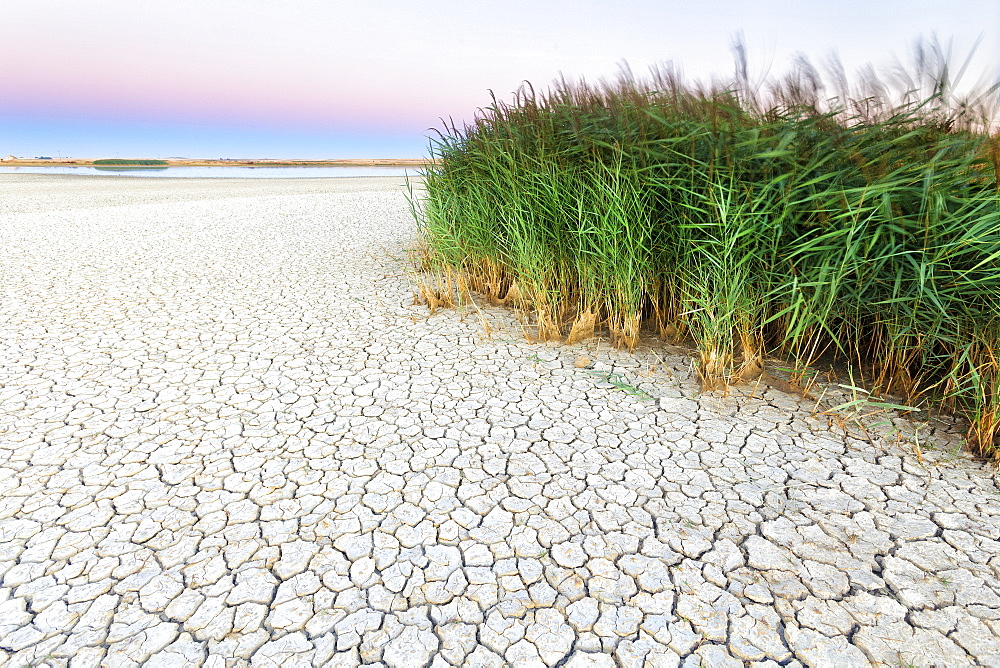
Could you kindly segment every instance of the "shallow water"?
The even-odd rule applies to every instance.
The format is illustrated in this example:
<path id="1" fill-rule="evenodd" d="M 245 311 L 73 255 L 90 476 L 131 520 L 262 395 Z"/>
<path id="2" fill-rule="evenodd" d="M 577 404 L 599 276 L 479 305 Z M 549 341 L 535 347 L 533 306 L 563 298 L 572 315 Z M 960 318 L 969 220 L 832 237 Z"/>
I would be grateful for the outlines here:
<path id="1" fill-rule="evenodd" d="M 304 167 L 290 166 L 204 166 L 136 167 L 118 168 L 103 166 L 99 168 L 90 166 L 0 166 L 0 173 L 63 174 L 99 176 L 122 176 L 168 178 L 295 178 L 389 176 L 417 175 L 420 169 L 412 167 L 376 166 L 308 166 Z"/>

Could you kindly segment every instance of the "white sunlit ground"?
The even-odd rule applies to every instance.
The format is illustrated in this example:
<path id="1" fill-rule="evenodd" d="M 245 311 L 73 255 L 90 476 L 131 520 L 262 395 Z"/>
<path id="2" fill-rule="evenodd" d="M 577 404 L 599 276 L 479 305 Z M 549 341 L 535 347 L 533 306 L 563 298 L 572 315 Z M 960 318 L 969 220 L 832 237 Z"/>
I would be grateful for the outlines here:
<path id="1" fill-rule="evenodd" d="M 700 396 L 684 354 L 646 347 L 633 356 L 601 344 L 542 346 L 526 343 L 514 318 L 502 310 L 429 312 L 414 303 L 404 256 L 416 233 L 399 178 L 224 181 L 0 175 L 0 665 L 284 666 L 381 664 L 387 666 L 692 666 L 999 665 L 1000 656 L 1000 500 L 994 468 L 955 453 L 956 438 L 947 428 L 926 427 L 922 461 L 911 446 L 844 429 L 800 400 L 769 387 Z M 591 369 L 573 364 L 581 353 L 592 358 Z"/>

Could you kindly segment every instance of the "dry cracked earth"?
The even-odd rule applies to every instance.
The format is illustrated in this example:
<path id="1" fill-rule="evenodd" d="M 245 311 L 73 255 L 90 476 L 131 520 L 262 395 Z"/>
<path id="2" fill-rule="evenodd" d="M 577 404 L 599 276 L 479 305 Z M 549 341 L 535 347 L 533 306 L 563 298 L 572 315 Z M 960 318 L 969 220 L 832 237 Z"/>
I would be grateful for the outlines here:
<path id="1" fill-rule="evenodd" d="M 2 175 L 0 211 L 0 664 L 11 666 L 579 666 L 721 666 L 1000 665 L 1000 496 L 994 470 L 955 452 L 954 429 L 923 424 L 923 457 L 897 438 L 905 429 L 897 419 L 866 433 L 772 387 L 700 396 L 686 355 L 650 347 L 629 355 L 596 342 L 574 347 L 529 345 L 508 313 L 491 309 L 437 312 L 414 304 L 404 251 L 416 235 L 400 179 L 325 179 L 264 182 Z M 573 364 L 582 352 L 594 360 L 591 369 Z"/>

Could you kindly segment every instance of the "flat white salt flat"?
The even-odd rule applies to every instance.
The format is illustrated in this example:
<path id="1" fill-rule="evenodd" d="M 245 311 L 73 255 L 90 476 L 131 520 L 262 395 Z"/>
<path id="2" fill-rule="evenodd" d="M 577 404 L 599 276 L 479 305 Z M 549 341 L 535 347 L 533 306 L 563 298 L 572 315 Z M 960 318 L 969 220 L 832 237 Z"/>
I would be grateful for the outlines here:
<path id="1" fill-rule="evenodd" d="M 697 395 L 685 360 L 646 350 L 635 356 L 591 344 L 573 347 L 528 345 L 507 312 L 483 309 L 496 334 L 487 338 L 476 312 L 428 312 L 414 305 L 404 255 L 417 235 L 399 179 L 313 179 L 298 181 L 190 181 L 1 175 L 0 202 L 0 664 L 103 665 L 420 665 L 745 665 L 988 664 L 1000 662 L 1000 497 L 992 470 L 965 459 L 928 453 L 922 465 L 911 454 L 836 430 L 796 401 L 772 390 L 726 397 Z M 622 391 L 602 371 L 658 397 L 652 402 Z M 596 368 L 578 370 L 572 362 L 585 348 Z"/>

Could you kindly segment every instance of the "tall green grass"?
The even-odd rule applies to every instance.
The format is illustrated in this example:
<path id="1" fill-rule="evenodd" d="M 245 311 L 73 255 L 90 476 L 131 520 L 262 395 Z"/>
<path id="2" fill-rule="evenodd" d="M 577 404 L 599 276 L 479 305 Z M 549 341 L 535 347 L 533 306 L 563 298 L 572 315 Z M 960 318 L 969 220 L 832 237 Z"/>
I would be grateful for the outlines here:
<path id="1" fill-rule="evenodd" d="M 834 66 L 830 85 L 803 59 L 786 78 L 751 88 L 744 75 L 728 85 L 689 84 L 670 69 L 657 69 L 643 81 L 626 72 L 615 82 L 597 85 L 559 81 L 542 93 L 526 84 L 509 104 L 495 100 L 465 127 L 448 126 L 432 141 L 420 222 L 428 250 L 427 263 L 498 302 L 518 305 L 533 314 L 541 339 L 581 340 L 602 327 L 622 346 L 635 347 L 643 328 L 696 345 L 699 371 L 707 388 L 759 375 L 769 353 L 790 356 L 806 365 L 829 353 L 863 371 L 874 388 L 902 395 L 908 404 L 958 412 L 970 418 L 969 442 L 982 452 L 1000 453 L 1000 193 L 1000 136 L 990 136 L 995 89 L 956 99 L 944 53 L 936 45 L 919 53 L 915 75 L 899 69 L 886 84 L 869 70 L 853 88 Z"/>

